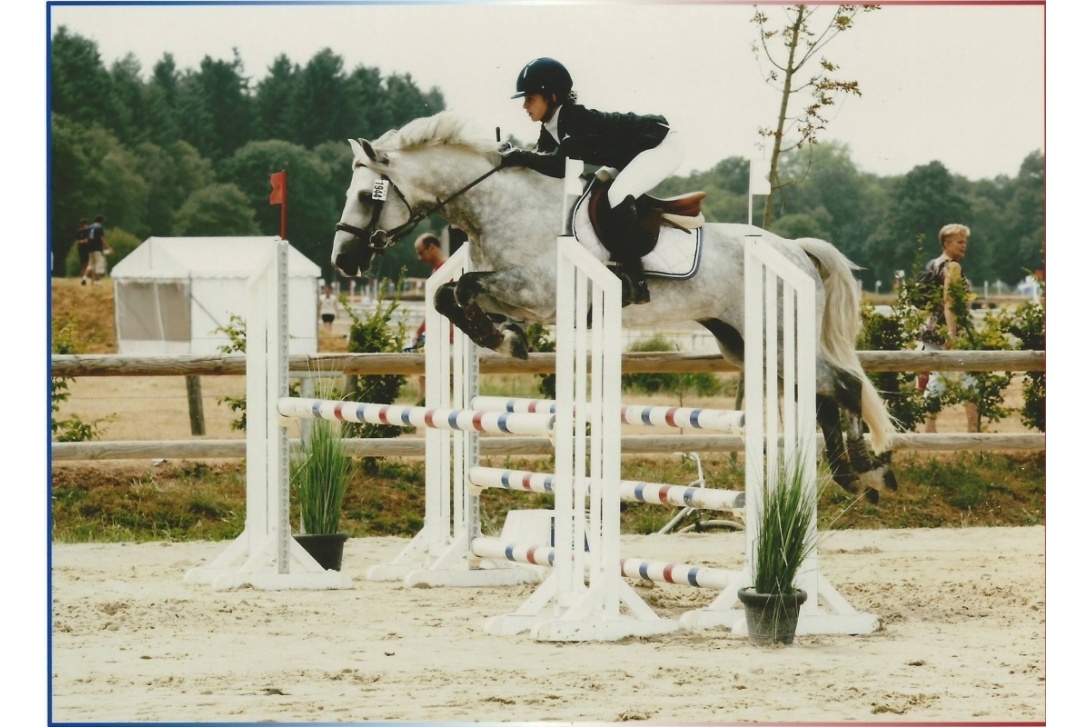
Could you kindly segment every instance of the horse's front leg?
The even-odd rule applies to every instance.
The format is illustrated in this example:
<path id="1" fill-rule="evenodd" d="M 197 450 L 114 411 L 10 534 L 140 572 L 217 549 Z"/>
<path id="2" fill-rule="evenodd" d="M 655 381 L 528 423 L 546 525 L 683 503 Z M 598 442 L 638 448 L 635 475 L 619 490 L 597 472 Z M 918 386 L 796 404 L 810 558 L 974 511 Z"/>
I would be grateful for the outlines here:
<path id="1" fill-rule="evenodd" d="M 467 305 L 459 304 L 456 291 L 458 282 L 451 282 L 442 286 L 437 290 L 433 300 L 436 310 L 450 320 L 452 324 L 462 331 L 477 345 L 507 355 L 523 359 L 528 358 L 528 346 L 525 334 L 517 325 L 509 322 L 497 326 L 493 318 L 474 302 Z"/>

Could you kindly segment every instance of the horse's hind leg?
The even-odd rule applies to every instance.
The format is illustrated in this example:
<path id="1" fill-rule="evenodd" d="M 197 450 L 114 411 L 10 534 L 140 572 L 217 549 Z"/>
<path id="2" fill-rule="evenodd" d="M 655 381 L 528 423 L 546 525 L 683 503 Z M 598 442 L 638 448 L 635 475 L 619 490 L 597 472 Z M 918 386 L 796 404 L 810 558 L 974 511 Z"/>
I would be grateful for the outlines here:
<path id="1" fill-rule="evenodd" d="M 829 397 L 818 395 L 816 405 L 816 416 L 824 438 L 827 458 L 834 482 L 847 491 L 854 494 L 858 492 L 858 479 L 851 470 L 848 452 L 845 444 L 839 405 Z"/>
<path id="2" fill-rule="evenodd" d="M 866 488 L 867 499 L 874 503 L 878 502 L 880 491 L 887 490 L 894 491 L 898 487 L 894 472 L 888 467 L 891 452 L 876 458 L 869 449 L 864 438 L 862 417 L 849 413 L 847 429 L 847 446 L 852 469 L 858 473 L 859 480 Z"/>
<path id="3" fill-rule="evenodd" d="M 897 490 L 896 478 L 888 466 L 888 459 L 877 459 L 871 453 L 864 439 L 862 416 L 862 384 L 857 377 L 850 372 L 828 364 L 825 369 L 832 377 L 832 392 L 836 402 L 842 407 L 847 420 L 846 435 L 847 444 L 846 449 L 838 434 L 836 444 L 831 442 L 830 429 L 835 415 L 837 431 L 841 429 L 839 414 L 834 403 L 827 402 L 823 420 L 821 400 L 825 397 L 819 396 L 819 419 L 826 436 L 826 444 L 831 466 L 834 466 L 834 480 L 837 476 L 834 460 L 839 463 L 846 458 L 853 479 L 864 486 L 867 499 L 877 504 L 881 490 Z"/>
<path id="4" fill-rule="evenodd" d="M 509 322 L 498 328 L 492 318 L 473 302 L 463 306 L 458 303 L 456 292 L 458 283 L 452 282 L 441 286 L 436 292 L 433 301 L 436 310 L 450 320 L 452 324 L 461 330 L 477 345 L 501 353 L 523 359 L 528 359 L 528 348 L 525 335 L 517 325 Z"/>

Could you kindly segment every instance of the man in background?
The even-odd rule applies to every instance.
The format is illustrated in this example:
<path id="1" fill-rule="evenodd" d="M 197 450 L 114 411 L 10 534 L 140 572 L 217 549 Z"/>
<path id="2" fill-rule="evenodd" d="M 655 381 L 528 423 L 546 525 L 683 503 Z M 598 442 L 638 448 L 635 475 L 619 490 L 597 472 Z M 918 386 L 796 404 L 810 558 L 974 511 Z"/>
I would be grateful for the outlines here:
<path id="1" fill-rule="evenodd" d="M 104 219 L 103 215 L 97 215 L 90 226 L 88 232 L 88 262 L 85 277 L 91 281 L 93 285 L 99 285 L 101 279 L 106 273 L 106 263 L 105 256 L 113 252 L 105 238 L 104 229 Z"/>
<path id="2" fill-rule="evenodd" d="M 964 276 L 961 263 L 966 254 L 970 229 L 963 224 L 948 224 L 941 229 L 938 236 L 943 251 L 940 256 L 929 261 L 924 267 L 922 277 L 941 286 L 941 296 L 936 294 L 933 299 L 931 315 L 921 337 L 922 350 L 951 350 L 960 333 L 958 320 L 954 310 L 954 289 L 961 286 L 967 296 L 971 291 L 971 282 Z M 970 390 L 976 385 L 972 375 L 955 373 L 929 372 L 920 375 L 919 386 L 928 398 L 940 397 L 945 391 L 947 383 L 959 382 L 964 389 Z M 978 408 L 975 403 L 966 400 L 967 430 L 972 433 L 980 432 L 980 420 Z M 935 414 L 930 414 L 925 419 L 925 433 L 937 433 Z"/>

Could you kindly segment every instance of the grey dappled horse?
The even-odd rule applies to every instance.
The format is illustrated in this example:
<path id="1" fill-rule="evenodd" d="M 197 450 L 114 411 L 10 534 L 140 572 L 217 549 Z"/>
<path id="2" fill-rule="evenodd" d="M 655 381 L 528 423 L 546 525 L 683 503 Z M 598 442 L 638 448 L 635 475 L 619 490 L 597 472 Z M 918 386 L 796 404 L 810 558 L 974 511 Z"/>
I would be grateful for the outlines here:
<path id="1" fill-rule="evenodd" d="M 406 235 L 428 214 L 437 213 L 466 232 L 473 271 L 437 291 L 436 308 L 479 345 L 507 355 L 526 357 L 526 338 L 516 322 L 554 322 L 557 294 L 555 241 L 560 228 L 563 181 L 523 168 L 498 169 L 500 144 L 477 132 L 469 121 L 446 111 L 388 132 L 374 141 L 349 141 L 354 154 L 351 184 L 334 240 L 332 262 L 342 274 L 351 277 L 367 273 L 376 254 Z M 879 490 L 897 488 L 893 474 L 866 449 L 860 417 L 869 426 L 874 452 L 887 451 L 893 426 L 881 397 L 863 371 L 854 347 L 859 324 L 859 303 L 852 263 L 831 244 L 812 238 L 787 240 L 749 225 L 706 223 L 700 269 L 688 281 L 648 278 L 652 302 L 623 308 L 623 325 L 648 328 L 695 319 L 712 333 L 724 358 L 743 366 L 744 316 L 743 249 L 745 235 L 758 234 L 815 279 L 817 293 L 814 320 L 818 330 L 817 415 L 835 482 L 854 493 L 862 483 L 870 500 L 877 501 Z M 846 444 L 841 422 L 841 407 L 846 415 Z M 511 319 L 497 327 L 495 318 Z"/>

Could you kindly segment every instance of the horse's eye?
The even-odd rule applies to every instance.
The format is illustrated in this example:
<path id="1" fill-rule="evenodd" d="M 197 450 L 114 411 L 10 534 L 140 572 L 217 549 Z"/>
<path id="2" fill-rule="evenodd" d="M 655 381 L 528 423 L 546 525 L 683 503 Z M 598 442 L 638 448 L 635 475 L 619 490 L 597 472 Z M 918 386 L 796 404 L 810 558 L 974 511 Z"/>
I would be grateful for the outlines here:
<path id="1" fill-rule="evenodd" d="M 358 201 L 362 204 L 367 204 L 372 196 L 365 190 L 360 190 L 357 194 Z"/>

